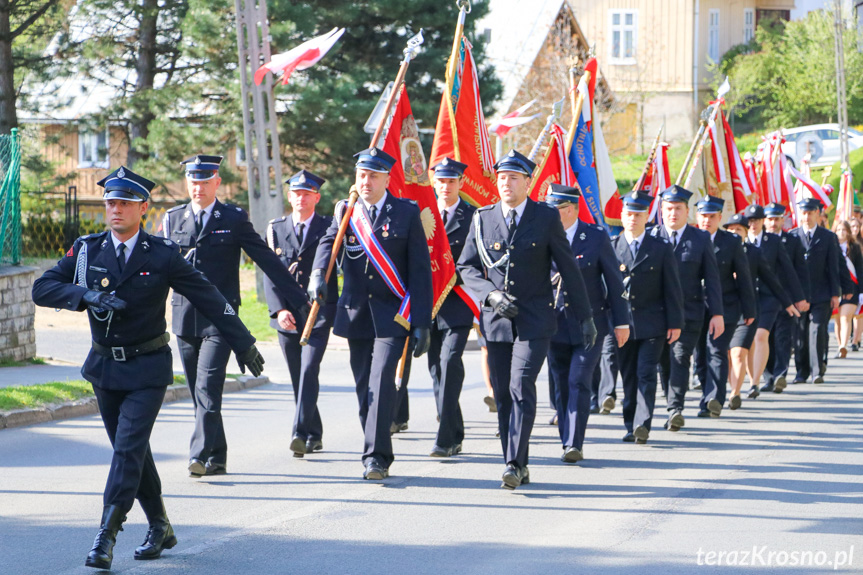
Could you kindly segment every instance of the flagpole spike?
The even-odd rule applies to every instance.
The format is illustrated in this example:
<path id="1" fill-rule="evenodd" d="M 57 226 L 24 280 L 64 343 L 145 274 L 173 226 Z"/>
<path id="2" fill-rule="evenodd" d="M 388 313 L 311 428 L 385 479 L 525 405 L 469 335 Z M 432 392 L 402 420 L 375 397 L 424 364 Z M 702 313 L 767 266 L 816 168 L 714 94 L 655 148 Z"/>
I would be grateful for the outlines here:
<path id="1" fill-rule="evenodd" d="M 403 50 L 404 58 L 403 62 L 408 63 L 415 58 L 419 51 L 421 46 L 424 43 L 423 30 L 422 27 L 419 32 L 408 40 L 407 47 Z"/>

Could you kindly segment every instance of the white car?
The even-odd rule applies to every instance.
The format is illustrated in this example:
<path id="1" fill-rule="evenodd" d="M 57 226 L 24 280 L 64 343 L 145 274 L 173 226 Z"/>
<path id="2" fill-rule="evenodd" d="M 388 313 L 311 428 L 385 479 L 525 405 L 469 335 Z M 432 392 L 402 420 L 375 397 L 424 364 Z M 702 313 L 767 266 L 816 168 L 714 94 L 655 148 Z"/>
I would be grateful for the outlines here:
<path id="1" fill-rule="evenodd" d="M 840 160 L 839 155 L 840 141 L 839 143 L 840 129 L 838 123 L 820 124 L 787 129 L 782 131 L 786 141 L 782 145 L 782 151 L 793 163 L 795 167 L 799 167 L 802 159 L 807 153 L 811 153 L 811 160 L 810 165 L 815 166 L 834 164 Z M 849 127 L 848 134 L 850 152 L 863 146 L 863 133 Z"/>

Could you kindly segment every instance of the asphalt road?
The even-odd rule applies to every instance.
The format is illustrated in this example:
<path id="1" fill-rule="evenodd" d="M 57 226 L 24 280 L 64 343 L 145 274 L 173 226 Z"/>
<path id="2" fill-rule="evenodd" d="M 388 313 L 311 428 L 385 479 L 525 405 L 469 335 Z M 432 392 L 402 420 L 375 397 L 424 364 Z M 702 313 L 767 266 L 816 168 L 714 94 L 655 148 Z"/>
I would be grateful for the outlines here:
<path id="1" fill-rule="evenodd" d="M 143 539 L 147 525 L 139 506 L 133 509 L 115 548 L 114 572 L 235 574 L 472 573 L 776 573 L 863 572 L 863 377 L 863 352 L 831 362 L 826 385 L 792 385 L 783 395 L 766 394 L 717 420 L 694 418 L 694 395 L 690 398 L 686 428 L 677 433 L 664 431 L 659 420 L 646 447 L 622 443 L 623 427 L 618 408 L 611 416 L 591 416 L 583 462 L 573 467 L 560 463 L 561 448 L 549 418 L 544 372 L 540 377 L 541 407 L 531 446 L 531 484 L 512 492 L 499 489 L 503 464 L 494 416 L 486 411 L 477 351 L 466 354 L 467 377 L 462 404 L 468 428 L 464 454 L 446 461 L 428 458 L 436 427 L 430 381 L 423 361 L 416 362 L 412 382 L 410 430 L 395 437 L 396 460 L 384 485 L 362 481 L 362 438 L 346 351 L 329 350 L 321 373 L 325 452 L 295 460 L 288 449 L 294 407 L 286 370 L 276 345 L 264 344 L 265 371 L 276 384 L 225 396 L 224 411 L 229 444 L 228 476 L 192 480 L 186 473 L 188 439 L 194 425 L 189 401 L 164 406 L 150 441 L 161 474 L 166 505 L 180 543 L 156 562 L 134 562 L 132 552 Z M 0 432 L 0 575 L 93 573 L 82 565 L 98 527 L 110 448 L 98 415 Z M 69 342 L 70 354 L 79 342 Z"/>

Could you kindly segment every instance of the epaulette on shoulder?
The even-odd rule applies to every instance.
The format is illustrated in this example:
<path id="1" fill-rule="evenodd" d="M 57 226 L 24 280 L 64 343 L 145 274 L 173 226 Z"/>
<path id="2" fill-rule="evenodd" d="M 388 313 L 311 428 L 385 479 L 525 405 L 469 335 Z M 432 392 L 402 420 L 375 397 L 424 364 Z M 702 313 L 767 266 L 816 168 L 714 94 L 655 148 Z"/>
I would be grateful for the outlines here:
<path id="1" fill-rule="evenodd" d="M 287 220 L 287 216 L 280 216 L 282 217 L 275 218 L 269 221 L 269 224 L 272 224 Z"/>
<path id="2" fill-rule="evenodd" d="M 109 231 L 105 230 L 107 231 L 93 233 L 79 237 L 76 241 L 82 241 L 96 238 L 100 238 L 107 235 Z"/>
<path id="3" fill-rule="evenodd" d="M 234 210 L 238 212 L 244 212 L 243 208 L 234 204 L 228 203 L 223 203 L 223 205 L 226 209 L 230 210 Z"/>
<path id="4" fill-rule="evenodd" d="M 186 206 L 181 204 L 181 205 L 176 206 L 169 209 L 168 209 L 166 213 L 171 213 L 180 210 L 184 209 Z"/>
<path id="5" fill-rule="evenodd" d="M 477 212 L 487 211 L 494 208 L 497 204 L 491 204 L 477 208 Z"/>
<path id="6" fill-rule="evenodd" d="M 179 246 L 175 242 L 169 239 L 156 236 L 151 236 L 152 242 L 155 245 L 163 245 L 170 248 L 174 248 Z"/>

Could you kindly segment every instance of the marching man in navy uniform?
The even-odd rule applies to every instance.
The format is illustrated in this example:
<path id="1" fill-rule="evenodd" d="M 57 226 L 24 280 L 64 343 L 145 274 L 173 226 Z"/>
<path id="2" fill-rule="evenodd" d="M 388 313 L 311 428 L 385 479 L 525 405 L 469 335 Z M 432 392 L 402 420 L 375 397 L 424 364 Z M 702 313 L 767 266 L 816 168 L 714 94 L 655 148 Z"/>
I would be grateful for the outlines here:
<path id="1" fill-rule="evenodd" d="M 465 431 L 459 400 L 465 374 L 462 356 L 474 321 L 474 313 L 461 295 L 472 297 L 465 290 L 461 277 L 457 275 L 456 284 L 443 302 L 432 323 L 428 362 L 440 421 L 435 443 L 430 453 L 431 457 L 448 457 L 461 452 Z M 463 175 L 467 165 L 445 157 L 440 163 L 433 167 L 434 175 L 433 181 L 442 218 L 452 254 L 453 260 L 457 262 L 465 245 L 475 208 L 459 197 Z"/>
<path id="2" fill-rule="evenodd" d="M 558 209 L 567 239 L 575 256 L 584 281 L 599 339 L 604 338 L 609 330 L 609 315 L 617 345 L 624 346 L 629 336 L 629 312 L 618 262 L 607 233 L 600 227 L 579 221 L 579 189 L 552 183 L 546 196 L 546 204 Z M 567 294 L 558 283 L 555 297 L 558 331 L 552 338 L 548 354 L 548 367 L 559 390 L 560 399 L 556 406 L 558 426 L 564 450 L 561 461 L 573 464 L 583 459 L 583 443 L 591 406 L 591 389 L 601 350 L 601 345 L 585 346 L 580 323 L 570 311 Z"/>
<path id="3" fill-rule="evenodd" d="M 669 417 L 664 427 L 670 431 L 678 431 L 685 423 L 683 414 L 685 394 L 689 387 L 691 360 L 695 348 L 702 333 L 706 308 L 709 316 L 707 332 L 711 338 L 720 338 L 725 330 L 722 291 L 713 245 L 708 233 L 687 224 L 691 192 L 675 184 L 663 191 L 661 195 L 662 225 L 654 227 L 650 234 L 664 239 L 671 245 L 676 261 L 679 281 L 684 295 L 684 326 L 679 338 L 664 349 L 660 363 L 660 376 L 667 395 L 667 408 Z M 711 403 L 717 417 L 722 407 L 721 402 Z"/>
<path id="4" fill-rule="evenodd" d="M 322 449 L 322 422 L 317 405 L 320 367 L 328 341 L 338 295 L 337 275 L 333 273 L 330 279 L 326 304 L 318 316 L 307 345 L 301 346 L 300 341 L 305 324 L 296 324 L 289 310 L 290 305 L 268 275 L 264 277 L 265 294 L 271 319 L 271 326 L 277 330 L 279 343 L 289 369 L 296 406 L 290 448 L 296 458 Z M 289 185 L 288 199 L 292 208 L 292 214 L 272 220 L 269 224 L 266 235 L 267 243 L 303 289 L 307 289 L 318 243 L 332 223 L 332 217 L 317 214 L 315 209 L 320 199 L 320 188 L 326 180 L 304 169 L 284 182 Z"/>
<path id="5" fill-rule="evenodd" d="M 797 370 L 795 382 L 802 382 L 808 380 L 814 383 L 824 383 L 824 368 L 823 359 L 826 355 L 828 340 L 827 330 L 832 311 L 838 307 L 842 290 L 838 252 L 840 248 L 835 234 L 819 225 L 822 203 L 816 198 L 805 198 L 797 203 L 800 210 L 800 225 L 794 230 L 805 248 L 810 280 L 811 300 L 808 312 L 803 314 L 800 321 L 801 331 L 795 359 Z"/>
<path id="6" fill-rule="evenodd" d="M 536 378 L 545 360 L 551 339 L 557 328 L 551 279 L 552 262 L 556 264 L 574 320 L 580 322 L 585 349 L 595 344 L 596 330 L 585 286 L 556 209 L 527 198 L 535 163 L 513 149 L 495 165 L 500 203 L 477 209 L 458 267 L 466 284 L 482 304 L 480 326 L 487 343 L 490 373 L 498 410 L 499 431 L 506 468 L 503 474 L 501 488 L 514 489 L 529 482 L 528 456 L 530 435 L 535 421 L 537 405 Z"/>
<path id="7" fill-rule="evenodd" d="M 239 270 L 241 248 L 274 281 L 295 317 L 307 313 L 308 301 L 303 291 L 279 259 L 254 229 L 245 211 L 237 206 L 220 202 L 215 196 L 221 181 L 219 173 L 222 156 L 198 155 L 182 162 L 185 167 L 187 188 L 192 202 L 170 209 L 164 216 L 161 234 L 179 244 L 184 257 L 206 276 L 228 300 L 229 307 L 235 314 L 241 304 Z M 189 473 L 193 477 L 226 473 L 227 445 L 221 413 L 222 391 L 231 350 L 222 333 L 181 294 L 174 294 L 171 302 L 173 307 L 172 330 L 177 337 L 184 370 L 195 410 L 195 427 L 190 443 Z"/>
<path id="8" fill-rule="evenodd" d="M 397 396 L 396 370 L 407 341 L 416 358 L 428 351 L 432 309 L 432 275 L 429 251 L 418 208 L 414 202 L 396 197 L 388 191 L 389 173 L 396 160 L 378 148 L 371 148 L 356 154 L 356 187 L 359 197 L 350 214 L 350 225 L 341 245 L 333 246 L 347 204 L 343 200 L 336 207 L 334 220 L 318 246 L 308 289 L 309 297 L 323 303 L 329 292 L 324 276 L 333 250 L 338 252 L 343 273 L 343 289 L 338 300 L 333 332 L 348 339 L 351 365 L 355 381 L 360 410 L 360 420 L 364 430 L 363 477 L 368 480 L 381 480 L 387 477 L 394 458 L 390 431 Z"/>
<path id="9" fill-rule="evenodd" d="M 623 197 L 622 223 L 624 231 L 612 240 L 622 274 L 627 298 L 630 304 L 630 340 L 619 350 L 620 370 L 624 394 L 622 412 L 627 433 L 623 438 L 624 442 L 646 443 L 651 429 L 657 382 L 657 367 L 665 344 L 671 345 L 679 338 L 685 323 L 683 297 L 673 248 L 666 239 L 646 233 L 648 213 L 653 197 L 642 191 L 636 191 Z"/>
<path id="10" fill-rule="evenodd" d="M 167 389 L 173 380 L 171 353 L 166 332 L 165 307 L 169 287 L 186 298 L 223 333 L 227 345 L 237 354 L 242 370 L 247 366 L 254 375 L 259 376 L 263 362 L 251 335 L 218 290 L 182 258 L 178 246 L 171 240 L 150 236 L 140 227 L 154 183 L 122 167 L 97 183 L 105 189 L 106 219 L 111 231 L 80 237 L 59 263 L 34 282 L 32 296 L 36 305 L 78 311 L 88 310 L 93 344 L 81 372 L 92 385 L 114 451 L 103 499 L 103 511 L 100 529 L 85 565 L 110 570 L 116 536 L 137 498 L 150 524 L 144 543 L 135 550 L 134 559 L 155 559 L 178 543 L 163 506 L 160 480 L 148 441 Z"/>
<path id="11" fill-rule="evenodd" d="M 764 375 L 765 382 L 759 391 L 770 391 L 780 394 L 787 386 L 787 375 L 793 348 L 799 338 L 800 320 L 785 313 L 779 313 L 769 337 L 769 354 Z M 809 271 L 806 261 L 805 249 L 799 237 L 792 231 L 784 231 L 786 206 L 774 202 L 765 206 L 765 231 L 779 236 L 803 290 L 804 298 L 807 302 L 811 299 Z"/>
<path id="12" fill-rule="evenodd" d="M 710 235 L 715 256 L 722 295 L 725 330 L 718 336 L 703 329 L 696 348 L 695 371 L 702 384 L 699 417 L 719 417 L 726 400 L 729 371 L 729 348 L 737 325 L 742 321 L 744 325 L 751 326 L 757 316 L 756 294 L 746 250 L 739 236 L 720 228 L 725 199 L 708 195 L 697 203 L 697 222 L 700 229 Z M 705 325 L 709 325 L 709 310 L 704 308 Z"/>

